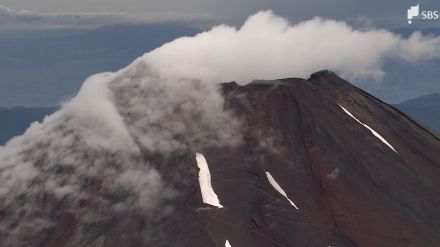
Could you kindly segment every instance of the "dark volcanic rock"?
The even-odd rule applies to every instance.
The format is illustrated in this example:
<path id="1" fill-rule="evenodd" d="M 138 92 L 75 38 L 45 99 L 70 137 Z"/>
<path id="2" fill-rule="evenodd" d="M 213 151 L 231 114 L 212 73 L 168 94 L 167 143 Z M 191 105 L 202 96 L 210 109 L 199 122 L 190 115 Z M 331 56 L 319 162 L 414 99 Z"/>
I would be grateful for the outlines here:
<path id="1" fill-rule="evenodd" d="M 172 154 L 144 153 L 144 159 L 160 172 L 165 182 L 178 190 L 178 195 L 165 203 L 161 217 L 150 217 L 134 212 L 130 215 L 103 215 L 104 220 L 88 225 L 77 224 L 78 216 L 64 211 L 62 206 L 55 207 L 58 223 L 41 235 L 39 240 L 29 240 L 25 246 L 88 246 L 153 246 L 224 247 L 227 239 L 233 247 L 293 246 L 304 247 L 345 247 L 440 246 L 440 139 L 402 113 L 361 90 L 328 71 L 314 73 L 308 80 L 295 78 L 271 81 L 255 81 L 243 87 L 234 82 L 221 84 L 226 107 L 242 119 L 243 143 L 233 147 L 207 147 L 197 151 L 204 154 L 210 169 L 213 188 L 224 208 L 216 208 L 203 203 L 198 180 L 198 171 L 195 154 L 184 151 Z M 270 174 L 298 208 L 298 210 L 270 184 L 266 172 Z M 79 202 L 84 213 L 91 207 L 85 199 Z M 10 211 L 0 208 L 0 225 Z M 91 181 L 90 190 L 99 191 L 100 183 Z M 87 233 L 79 238 L 77 233 L 81 231 Z M 356 119 L 348 115 L 343 108 L 350 112 Z M 7 233 L 0 233 L 0 247 L 2 237 Z"/>
<path id="2" fill-rule="evenodd" d="M 243 87 L 233 84 L 223 84 L 227 106 L 245 119 L 245 145 L 232 150 L 214 149 L 202 150 L 210 166 L 213 179 L 213 186 L 221 201 L 224 208 L 201 213 L 206 220 L 206 233 L 199 234 L 209 234 L 217 246 L 224 246 L 224 240 L 228 239 L 232 246 L 407 246 L 440 246 L 440 151 L 440 141 L 437 137 L 397 110 L 355 87 L 327 70 L 312 74 L 310 79 L 286 79 L 274 81 L 255 81 Z M 287 200 L 273 189 L 266 178 L 265 171 L 269 171 L 300 210 L 293 208 Z M 338 105 L 344 107 L 363 123 L 376 131 L 392 145 L 398 153 L 391 149 L 368 129 L 346 114 Z"/>

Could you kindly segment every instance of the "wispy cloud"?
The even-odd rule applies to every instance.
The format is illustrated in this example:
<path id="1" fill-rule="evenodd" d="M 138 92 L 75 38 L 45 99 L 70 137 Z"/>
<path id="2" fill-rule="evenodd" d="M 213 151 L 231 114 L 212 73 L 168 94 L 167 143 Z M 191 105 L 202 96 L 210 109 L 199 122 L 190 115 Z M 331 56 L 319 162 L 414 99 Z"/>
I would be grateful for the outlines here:
<path id="1" fill-rule="evenodd" d="M 189 14 L 173 12 L 136 14 L 118 13 L 88 13 L 66 14 L 60 13 L 46 14 L 23 10 L 19 11 L 0 5 L 0 28 L 54 28 L 77 27 L 93 27 L 105 25 L 116 25 L 139 24 L 169 23 L 192 24 L 204 23 L 212 21 L 214 19 L 212 16 L 204 14 Z"/>

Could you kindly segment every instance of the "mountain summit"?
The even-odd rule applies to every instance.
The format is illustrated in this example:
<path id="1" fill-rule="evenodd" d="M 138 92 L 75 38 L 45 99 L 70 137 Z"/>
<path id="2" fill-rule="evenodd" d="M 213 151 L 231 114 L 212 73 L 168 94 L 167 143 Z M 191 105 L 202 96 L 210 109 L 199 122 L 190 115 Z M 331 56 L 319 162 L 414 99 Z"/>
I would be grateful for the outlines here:
<path id="1" fill-rule="evenodd" d="M 74 115 L 83 101 L 79 101 L 32 127 L 24 136 L 16 138 L 0 150 L 0 246 L 42 246 L 51 247 L 90 246 L 229 246 L 236 247 L 299 246 L 376 247 L 405 246 L 440 246 L 440 139 L 399 111 L 357 88 L 330 71 L 322 71 L 312 74 L 309 79 L 257 80 L 242 86 L 234 82 L 220 84 L 223 107 L 219 108 L 205 97 L 211 92 L 196 82 L 192 84 L 198 91 L 176 91 L 151 101 L 147 100 L 157 94 L 162 95 L 163 88 L 145 88 L 146 84 L 131 84 L 123 78 L 139 79 L 137 72 L 125 71 L 124 76 L 100 75 L 110 81 L 112 107 L 102 104 L 105 113 L 86 107 L 91 116 Z M 114 121 L 111 129 L 105 129 L 105 121 L 97 122 L 96 115 Z M 89 132 L 91 125 L 102 127 Z M 125 80 L 124 88 L 116 82 Z M 38 141 L 27 142 L 31 136 Z M 160 104 L 162 97 L 168 103 Z"/>
<path id="2" fill-rule="evenodd" d="M 233 84 L 225 85 L 228 106 L 247 119 L 246 146 L 232 151 L 219 161 L 220 152 L 206 152 L 207 158 L 218 171 L 213 177 L 218 179 L 217 189 L 225 209 L 209 218 L 213 223 L 220 217 L 222 222 L 233 221 L 241 230 L 224 227 L 231 236 L 230 242 L 239 246 L 435 246 L 439 244 L 440 214 L 435 209 L 440 201 L 439 190 L 440 141 L 437 137 L 400 112 L 347 82 L 327 70 L 310 75 L 309 79 L 287 79 L 272 81 L 256 81 L 243 87 Z M 270 172 L 298 208 L 294 207 L 271 187 L 263 172 Z M 242 214 L 242 207 L 252 210 Z"/>

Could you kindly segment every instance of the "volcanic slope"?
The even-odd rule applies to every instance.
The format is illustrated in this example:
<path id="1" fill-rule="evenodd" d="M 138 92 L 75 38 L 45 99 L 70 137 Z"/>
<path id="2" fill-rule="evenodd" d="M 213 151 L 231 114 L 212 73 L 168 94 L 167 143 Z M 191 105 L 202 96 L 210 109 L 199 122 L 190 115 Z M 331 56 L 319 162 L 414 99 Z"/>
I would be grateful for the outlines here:
<path id="1" fill-rule="evenodd" d="M 0 246 L 45 246 L 49 247 L 88 246 L 174 246 L 202 247 L 217 246 L 247 247 L 290 246 L 309 247 L 334 246 L 341 247 L 440 246 L 440 139 L 399 111 L 357 88 L 330 71 L 321 71 L 311 75 L 308 80 L 295 78 L 268 81 L 258 80 L 242 86 L 234 82 L 220 84 L 225 110 L 239 120 L 241 140 L 229 145 L 216 145 L 209 141 L 190 138 L 185 147 L 173 152 L 150 150 L 141 141 L 135 141 L 140 153 L 123 156 L 119 154 L 107 154 L 100 149 L 99 155 L 106 155 L 99 171 L 92 177 L 78 181 L 80 193 L 68 199 L 56 199 L 34 189 L 17 195 L 15 202 L 27 202 L 37 215 L 17 212 L 13 205 L 0 202 Z M 198 136 L 226 142 L 216 134 L 218 130 L 205 128 L 200 123 Z M 77 172 L 73 167 L 60 167 L 55 170 L 58 176 L 71 176 Z M 28 164 L 38 170 L 44 168 L 43 162 L 51 156 L 43 156 L 37 161 L 28 160 Z M 127 199 L 139 197 L 138 193 L 144 196 L 144 200 L 134 200 L 135 206 L 122 208 Z M 96 154 L 83 147 L 77 150 L 90 160 Z M 50 223 L 40 228 L 42 215 L 50 219 Z M 184 131 L 175 134 L 186 141 L 189 134 Z M 35 179 L 26 185 L 33 189 L 40 182 Z M 130 186 L 107 188 L 122 181 Z M 107 176 L 120 173 L 111 183 Z M 9 167 L 4 167 L 0 172 L 6 177 Z M 126 179 L 133 178 L 140 183 L 128 183 Z M 161 180 L 152 187 L 151 179 Z M 132 171 L 128 175 L 123 171 L 128 168 Z M 31 234 L 24 231 L 32 226 Z M 147 211 L 141 206 L 149 204 Z M 148 203 L 160 198 L 160 202 Z"/>
<path id="2" fill-rule="evenodd" d="M 235 83 L 222 84 L 227 106 L 244 119 L 244 144 L 238 148 L 228 149 L 208 149 L 203 151 L 210 166 L 213 179 L 213 186 L 224 208 L 200 213 L 206 220 L 206 228 L 210 236 L 216 236 L 216 246 L 221 246 L 225 238 L 233 246 L 427 246 L 440 246 L 440 213 L 437 209 L 440 204 L 440 143 L 439 138 L 394 108 L 352 85 L 329 71 L 319 71 L 306 80 L 296 78 L 271 81 L 255 81 L 245 86 L 240 86 Z M 268 178 L 268 172 L 286 195 L 278 191 Z"/>

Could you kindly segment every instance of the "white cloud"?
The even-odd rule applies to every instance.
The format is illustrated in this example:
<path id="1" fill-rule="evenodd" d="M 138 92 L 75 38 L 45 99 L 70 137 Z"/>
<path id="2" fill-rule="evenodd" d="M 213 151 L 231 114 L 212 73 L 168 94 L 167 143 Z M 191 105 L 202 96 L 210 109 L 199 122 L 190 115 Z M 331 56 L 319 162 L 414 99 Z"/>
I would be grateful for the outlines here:
<path id="1" fill-rule="evenodd" d="M 176 76 L 199 78 L 205 81 L 216 82 L 237 80 L 245 83 L 253 79 L 264 79 L 290 77 L 305 77 L 314 72 L 325 68 L 338 72 L 344 76 L 355 77 L 373 77 L 380 78 L 384 73 L 382 66 L 386 59 L 404 59 L 410 62 L 416 62 L 422 59 L 440 58 L 440 37 L 424 37 L 417 33 L 413 34 L 408 40 L 387 31 L 374 29 L 366 30 L 356 30 L 342 22 L 317 18 L 296 24 L 290 24 L 286 19 L 275 16 L 269 11 L 264 11 L 250 17 L 242 27 L 238 29 L 230 26 L 218 26 L 209 31 L 200 34 L 195 37 L 185 37 L 169 43 L 150 53 L 144 55 L 144 59 L 152 64 L 154 68 L 165 73 L 172 73 Z"/>
<path id="2" fill-rule="evenodd" d="M 414 32 L 408 39 L 400 40 L 396 50 L 397 56 L 401 57 L 409 62 L 416 62 L 422 60 L 427 60 L 436 59 L 440 57 L 440 37 L 430 36 L 424 36 L 419 32 Z"/>

